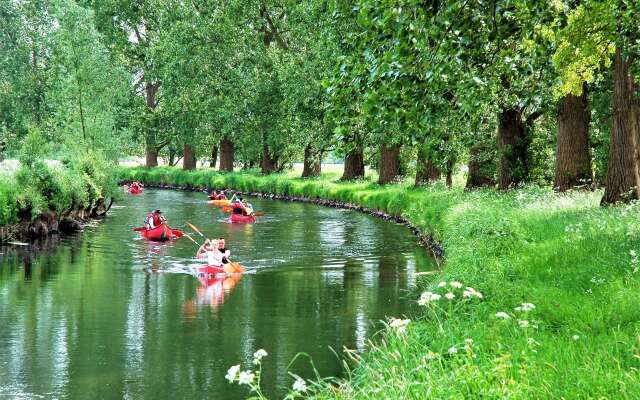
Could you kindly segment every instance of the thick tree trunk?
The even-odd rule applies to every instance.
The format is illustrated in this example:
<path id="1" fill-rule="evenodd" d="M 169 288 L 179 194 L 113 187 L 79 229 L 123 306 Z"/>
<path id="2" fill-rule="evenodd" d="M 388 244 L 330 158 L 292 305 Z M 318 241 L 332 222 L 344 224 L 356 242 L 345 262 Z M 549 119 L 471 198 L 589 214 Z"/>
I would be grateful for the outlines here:
<path id="1" fill-rule="evenodd" d="M 146 167 L 149 168 L 158 166 L 158 154 L 159 150 L 156 141 L 156 135 L 153 127 L 149 126 L 146 126 L 145 140 L 146 154 Z M 155 109 L 156 105 L 155 96 L 156 98 L 157 85 L 148 82 L 145 87 L 146 97 L 146 106 L 151 110 Z"/>
<path id="2" fill-rule="evenodd" d="M 234 144 L 228 137 L 224 137 L 220 142 L 220 162 L 219 169 L 220 171 L 233 172 L 234 161 L 235 153 L 235 148 Z"/>
<path id="3" fill-rule="evenodd" d="M 577 96 L 570 94 L 560 99 L 557 109 L 557 143 L 554 187 L 561 192 L 578 187 L 589 188 L 593 181 L 589 135 L 590 114 L 587 95 L 587 84 L 583 83 L 583 95 Z"/>
<path id="4" fill-rule="evenodd" d="M 511 187 L 525 181 L 528 175 L 528 149 L 529 141 L 527 137 L 527 131 L 522 120 L 522 116 L 520 110 L 513 109 L 504 109 L 499 113 L 498 136 L 500 155 L 499 185 L 500 189 L 505 190 Z"/>
<path id="5" fill-rule="evenodd" d="M 148 168 L 154 167 L 158 166 L 158 154 L 156 149 L 155 151 L 155 146 L 148 146 L 146 152 L 146 159 L 145 166 Z"/>
<path id="6" fill-rule="evenodd" d="M 638 154 L 638 119 L 639 113 L 638 104 L 634 97 L 634 93 L 637 88 L 629 69 L 629 63 L 622 54 L 622 49 L 618 48 L 616 52 L 614 67 L 614 83 L 612 124 L 607 175 L 605 183 L 605 192 L 601 202 L 602 205 L 612 204 L 622 201 L 627 201 L 640 198 L 639 192 L 640 188 L 640 176 Z"/>
<path id="7" fill-rule="evenodd" d="M 196 168 L 196 158 L 194 148 L 189 144 L 184 144 L 183 153 L 183 170 L 195 170 Z"/>
<path id="8" fill-rule="evenodd" d="M 432 161 L 428 159 L 424 151 L 422 149 L 418 151 L 418 155 L 416 169 L 416 173 L 415 186 L 419 186 L 431 182 L 438 181 L 441 177 L 441 173 Z"/>
<path id="9" fill-rule="evenodd" d="M 477 143 L 472 146 L 469 153 L 468 174 L 466 188 L 469 189 L 479 187 L 485 187 L 494 186 L 495 182 L 493 177 L 495 173 L 495 164 L 493 160 L 495 153 L 490 151 L 486 143 Z"/>
<path id="10" fill-rule="evenodd" d="M 271 157 L 268 146 L 266 142 L 263 142 L 261 160 L 260 164 L 261 166 L 261 174 L 266 175 L 277 171 L 277 157 Z"/>
<path id="11" fill-rule="evenodd" d="M 356 148 L 346 154 L 344 164 L 344 173 L 340 180 L 355 180 L 364 178 L 365 172 L 364 159 L 363 150 L 360 148 Z"/>
<path id="12" fill-rule="evenodd" d="M 215 168 L 216 163 L 218 155 L 218 147 L 217 145 L 213 145 L 212 148 L 210 164 L 210 168 Z"/>
<path id="13" fill-rule="evenodd" d="M 316 150 L 313 146 L 309 144 L 305 147 L 304 152 L 304 163 L 302 175 L 303 178 L 310 177 L 319 177 L 321 174 L 321 166 L 322 152 Z"/>
<path id="14" fill-rule="evenodd" d="M 400 152 L 401 146 L 400 144 L 396 144 L 389 146 L 382 144 L 380 147 L 380 152 L 379 175 L 378 184 L 385 184 L 394 182 L 400 175 Z"/>
<path id="15" fill-rule="evenodd" d="M 262 149 L 260 162 L 261 172 L 264 176 L 265 175 L 278 171 L 278 156 L 272 156 L 271 152 L 269 151 L 269 147 L 267 142 L 267 138 L 266 131 L 262 128 L 261 140 L 262 138 Z"/>

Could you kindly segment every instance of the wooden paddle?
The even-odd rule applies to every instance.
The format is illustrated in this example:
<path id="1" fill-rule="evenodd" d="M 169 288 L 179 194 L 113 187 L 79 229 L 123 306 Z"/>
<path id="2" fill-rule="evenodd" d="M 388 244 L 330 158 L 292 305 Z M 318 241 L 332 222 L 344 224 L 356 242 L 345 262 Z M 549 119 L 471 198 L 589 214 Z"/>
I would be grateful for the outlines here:
<path id="1" fill-rule="evenodd" d="M 199 229 L 195 226 L 189 222 L 187 221 L 186 223 L 191 229 L 197 233 L 202 237 L 205 238 L 205 237 Z"/>
<path id="2" fill-rule="evenodd" d="M 223 267 L 227 273 L 241 273 L 246 272 L 244 268 L 241 264 L 237 262 L 233 262 L 229 260 L 229 263 L 225 264 L 223 264 Z M 205 237 L 204 236 L 196 226 L 188 222 L 185 223 L 192 229 L 198 233 L 203 237 Z M 188 237 L 190 239 L 195 243 L 198 244 L 197 242 L 188 235 L 184 233 L 184 236 Z"/>

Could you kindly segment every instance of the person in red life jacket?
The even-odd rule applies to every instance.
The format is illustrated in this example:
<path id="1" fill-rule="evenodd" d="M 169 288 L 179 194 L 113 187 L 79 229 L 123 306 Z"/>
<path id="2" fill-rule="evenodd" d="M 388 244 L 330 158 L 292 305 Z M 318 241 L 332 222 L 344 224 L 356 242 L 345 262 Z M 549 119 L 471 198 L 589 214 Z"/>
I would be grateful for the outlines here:
<path id="1" fill-rule="evenodd" d="M 161 210 L 157 209 L 147 215 L 145 222 L 147 229 L 153 229 L 161 225 L 166 223 L 166 219 L 165 217 L 160 214 L 162 214 Z"/>
<path id="2" fill-rule="evenodd" d="M 136 191 L 140 190 L 143 186 L 140 182 L 136 181 L 134 181 L 130 186 L 132 190 Z"/>
<path id="3" fill-rule="evenodd" d="M 234 198 L 234 199 L 231 204 L 233 214 L 242 215 L 246 215 L 245 207 L 243 203 L 243 199 L 241 198 Z"/>
<path id="4" fill-rule="evenodd" d="M 211 200 L 225 200 L 226 198 L 226 197 L 223 190 L 219 193 L 217 193 L 214 189 L 209 196 L 210 201 Z"/>

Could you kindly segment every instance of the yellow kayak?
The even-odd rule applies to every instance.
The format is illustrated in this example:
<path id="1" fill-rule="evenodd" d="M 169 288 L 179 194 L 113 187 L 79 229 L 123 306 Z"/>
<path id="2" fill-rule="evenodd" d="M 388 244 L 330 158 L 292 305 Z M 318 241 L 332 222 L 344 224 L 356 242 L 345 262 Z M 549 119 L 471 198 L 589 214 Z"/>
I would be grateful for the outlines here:
<path id="1" fill-rule="evenodd" d="M 231 201 L 227 199 L 222 199 L 224 200 L 210 200 L 209 199 L 208 204 L 218 206 L 227 206 L 231 204 Z"/>

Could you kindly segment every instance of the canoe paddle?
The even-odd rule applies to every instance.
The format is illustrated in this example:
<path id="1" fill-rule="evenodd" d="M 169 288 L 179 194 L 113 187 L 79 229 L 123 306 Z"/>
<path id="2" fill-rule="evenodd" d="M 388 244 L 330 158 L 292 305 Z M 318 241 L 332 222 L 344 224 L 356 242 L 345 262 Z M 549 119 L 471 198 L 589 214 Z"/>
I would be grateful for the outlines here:
<path id="1" fill-rule="evenodd" d="M 202 237 L 205 238 L 205 237 L 199 229 L 195 226 L 189 222 L 187 221 L 186 223 L 191 229 L 197 233 Z"/>

